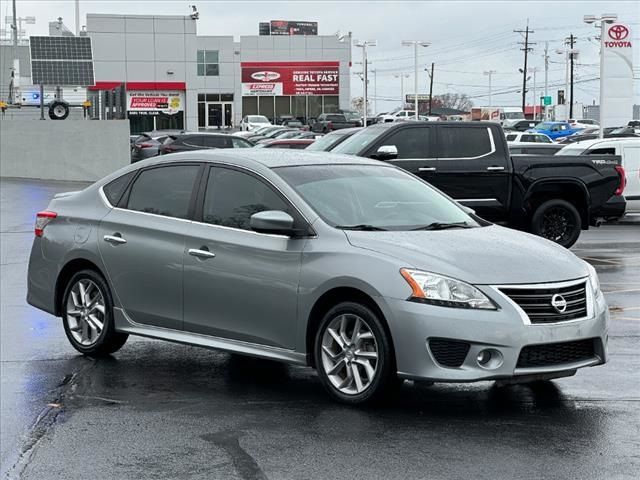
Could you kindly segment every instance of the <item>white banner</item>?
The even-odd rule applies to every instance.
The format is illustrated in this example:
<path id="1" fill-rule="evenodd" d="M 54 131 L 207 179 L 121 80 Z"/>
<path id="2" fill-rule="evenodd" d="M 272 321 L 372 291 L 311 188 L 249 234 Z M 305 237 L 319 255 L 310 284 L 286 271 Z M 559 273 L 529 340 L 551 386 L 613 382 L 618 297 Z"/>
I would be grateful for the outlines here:
<path id="1" fill-rule="evenodd" d="M 605 25 L 605 34 L 602 40 L 602 44 L 604 51 L 604 75 L 602 79 L 603 85 L 603 96 L 600 100 L 602 111 L 600 121 L 603 127 L 625 126 L 633 117 L 633 50 L 631 30 L 628 24 L 614 23 Z"/>
<path id="2" fill-rule="evenodd" d="M 282 82 L 256 82 L 254 83 L 242 83 L 242 96 L 279 96 L 283 95 L 283 86 Z"/>

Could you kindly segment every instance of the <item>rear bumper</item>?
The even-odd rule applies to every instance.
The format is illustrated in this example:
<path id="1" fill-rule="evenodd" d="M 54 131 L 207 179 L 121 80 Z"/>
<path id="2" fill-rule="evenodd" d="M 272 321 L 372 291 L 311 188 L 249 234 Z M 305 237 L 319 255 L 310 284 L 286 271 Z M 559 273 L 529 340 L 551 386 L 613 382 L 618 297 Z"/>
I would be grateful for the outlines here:
<path id="1" fill-rule="evenodd" d="M 612 220 L 620 218 L 625 215 L 626 205 L 626 201 L 624 196 L 612 196 L 606 203 L 596 208 L 592 208 L 590 214 L 590 225 L 596 225 L 598 219 Z"/>

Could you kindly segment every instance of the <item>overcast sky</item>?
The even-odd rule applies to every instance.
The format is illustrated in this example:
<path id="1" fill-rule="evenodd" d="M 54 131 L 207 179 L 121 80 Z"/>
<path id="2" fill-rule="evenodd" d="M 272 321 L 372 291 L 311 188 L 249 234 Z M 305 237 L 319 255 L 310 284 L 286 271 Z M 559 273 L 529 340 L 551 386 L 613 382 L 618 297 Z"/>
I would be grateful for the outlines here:
<path id="1" fill-rule="evenodd" d="M 572 33 L 576 35 L 580 58 L 575 71 L 575 100 L 589 105 L 598 99 L 598 50 L 595 27 L 582 23 L 584 14 L 617 13 L 620 21 L 630 25 L 634 44 L 635 103 L 640 103 L 640 8 L 637 1 L 540 1 L 412 1 L 297 1 L 281 2 L 270 0 L 247 2 L 243 1 L 181 0 L 80 0 L 81 26 L 87 13 L 141 14 L 186 14 L 190 12 L 189 5 L 195 4 L 199 10 L 198 35 L 254 35 L 258 33 L 258 22 L 276 19 L 318 21 L 320 35 L 353 32 L 354 38 L 378 40 L 378 46 L 369 49 L 370 68 L 377 70 L 375 89 L 371 73 L 370 94 L 378 97 L 378 112 L 397 106 L 400 96 L 400 79 L 393 77 L 401 72 L 411 75 L 405 81 L 405 93 L 413 92 L 413 49 L 400 46 L 402 40 L 413 39 L 432 42 L 430 47 L 421 49 L 419 60 L 419 92 L 428 91 L 426 67 L 435 62 L 434 94 L 449 92 L 469 94 L 476 105 L 487 105 L 488 79 L 482 71 L 495 70 L 493 77 L 493 105 L 520 105 L 520 94 L 515 92 L 523 80 L 517 69 L 522 67 L 523 55 L 518 44 L 523 38 L 512 30 L 525 29 L 528 17 L 532 33 L 529 40 L 536 42 L 528 66 L 538 68 L 536 89 L 541 93 L 544 85 L 544 67 L 543 54 L 546 41 L 549 46 L 549 93 L 554 95 L 558 88 L 564 88 L 564 57 L 554 51 L 562 47 L 564 38 Z M 36 25 L 26 25 L 27 35 L 48 34 L 48 22 L 61 16 L 70 30 L 74 30 L 74 0 L 17 0 L 18 17 L 37 16 Z M 362 82 L 355 72 L 361 71 L 361 66 L 354 64 L 352 80 L 352 96 L 361 95 Z M 11 15 L 11 0 L 0 0 L 0 13 L 4 16 Z M 361 50 L 354 48 L 353 62 L 361 61 Z M 528 102 L 533 102 L 533 79 Z"/>

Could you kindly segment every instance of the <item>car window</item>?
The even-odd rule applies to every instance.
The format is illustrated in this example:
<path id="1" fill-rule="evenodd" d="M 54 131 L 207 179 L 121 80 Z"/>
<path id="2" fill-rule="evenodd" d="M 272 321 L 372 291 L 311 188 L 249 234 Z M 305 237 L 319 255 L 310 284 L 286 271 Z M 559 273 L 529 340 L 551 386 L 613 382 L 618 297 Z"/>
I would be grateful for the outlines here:
<path id="1" fill-rule="evenodd" d="M 257 178 L 247 173 L 225 168 L 212 168 L 208 180 L 203 209 L 203 222 L 246 230 L 250 230 L 250 217 L 255 213 L 267 210 L 278 210 L 290 212 L 288 206 L 284 201 L 273 189 Z"/>
<path id="2" fill-rule="evenodd" d="M 442 127 L 439 132 L 440 145 L 438 158 L 461 158 L 482 156 L 492 152 L 492 147 L 489 128 L 482 128 Z"/>
<path id="3" fill-rule="evenodd" d="M 291 149 L 304 149 L 309 145 L 306 143 L 293 143 L 295 144 L 290 144 L 289 147 Z"/>
<path id="4" fill-rule="evenodd" d="M 194 136 L 190 136 L 180 139 L 177 140 L 179 141 L 174 143 L 181 143 L 188 146 L 199 147 L 201 148 L 206 146 L 205 145 L 203 136 L 199 135 L 192 135 Z"/>
<path id="5" fill-rule="evenodd" d="M 150 169 L 142 171 L 132 186 L 129 195 L 127 208 L 131 210 L 179 218 L 187 218 L 194 184 L 199 169 L 198 165 L 177 165 Z"/>
<path id="6" fill-rule="evenodd" d="M 615 149 L 614 147 L 611 147 L 607 148 L 598 148 L 590 150 L 586 152 L 589 155 L 615 155 Z"/>
<path id="7" fill-rule="evenodd" d="M 251 148 L 253 145 L 247 141 L 241 138 L 232 136 L 231 139 L 231 143 L 232 141 L 233 148 Z"/>
<path id="8" fill-rule="evenodd" d="M 425 127 L 414 127 L 412 128 L 405 128 L 397 130 L 375 147 L 375 150 L 384 145 L 394 145 L 398 151 L 397 159 L 420 158 L 430 158 L 432 155 L 430 149 L 431 128 Z M 373 150 L 370 154 L 376 154 Z"/>
<path id="9" fill-rule="evenodd" d="M 521 139 L 522 142 L 535 142 L 535 139 L 536 137 L 532 135 L 523 135 Z"/>
<path id="10" fill-rule="evenodd" d="M 232 146 L 231 140 L 229 136 L 217 135 L 207 135 L 203 136 L 204 146 L 211 148 L 231 148 Z"/>
<path id="11" fill-rule="evenodd" d="M 133 177 L 137 172 L 133 171 L 126 174 L 112 181 L 108 184 L 103 187 L 103 191 L 107 199 L 111 205 L 116 206 L 118 203 L 129 183 Z"/>
<path id="12" fill-rule="evenodd" d="M 326 117 L 328 121 L 337 122 L 344 122 L 346 121 L 344 115 L 327 115 L 327 117 Z"/>
<path id="13" fill-rule="evenodd" d="M 326 118 L 327 117 L 323 114 L 321 114 L 317 119 L 318 122 L 324 121 Z"/>
<path id="14" fill-rule="evenodd" d="M 266 146 L 266 148 L 289 149 L 291 148 L 290 144 L 282 143 L 277 143 L 275 144 L 271 144 Z"/>
<path id="15" fill-rule="evenodd" d="M 515 141 L 517 137 L 517 134 L 510 134 L 506 136 L 506 140 L 509 141 Z"/>

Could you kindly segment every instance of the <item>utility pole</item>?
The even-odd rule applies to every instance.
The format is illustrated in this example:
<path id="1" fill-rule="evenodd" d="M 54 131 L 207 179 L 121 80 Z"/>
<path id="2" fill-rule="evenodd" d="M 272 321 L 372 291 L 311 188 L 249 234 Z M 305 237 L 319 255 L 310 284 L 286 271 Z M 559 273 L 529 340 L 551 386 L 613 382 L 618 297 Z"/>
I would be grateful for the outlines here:
<path id="1" fill-rule="evenodd" d="M 529 34 L 535 33 L 534 31 L 529 29 L 529 21 L 527 18 L 527 23 L 525 31 L 519 30 L 514 30 L 515 33 L 525 33 L 525 42 L 517 42 L 525 47 L 520 50 L 524 51 L 523 83 L 522 92 L 522 109 L 524 113 L 526 102 L 526 93 L 527 71 L 528 53 L 534 49 L 529 46 L 536 44 L 529 42 Z"/>
<path id="2" fill-rule="evenodd" d="M 431 66 L 430 81 L 429 96 L 429 100 L 428 115 L 431 116 L 432 112 L 432 105 L 433 89 L 434 69 L 434 63 L 432 62 Z"/>
<path id="3" fill-rule="evenodd" d="M 427 47 L 432 43 L 423 41 L 415 40 L 404 40 L 400 43 L 404 46 L 412 46 L 414 49 L 414 101 L 414 110 L 415 120 L 419 119 L 418 92 L 418 46 Z"/>
<path id="4" fill-rule="evenodd" d="M 545 76 L 544 79 L 544 96 L 547 97 L 548 95 L 548 79 L 549 63 L 548 46 L 548 42 L 545 42 L 544 59 Z M 547 107 L 548 106 L 544 105 L 544 120 L 547 120 Z"/>
<path id="5" fill-rule="evenodd" d="M 570 93 L 569 114 L 569 118 L 573 118 L 574 93 L 574 42 L 576 38 L 572 33 L 568 40 L 570 47 L 569 53 L 570 59 Z"/>
<path id="6" fill-rule="evenodd" d="M 75 35 L 79 37 L 80 29 L 80 13 L 79 0 L 75 0 Z"/>
<path id="7" fill-rule="evenodd" d="M 19 90 L 20 76 L 19 66 L 18 47 L 18 26 L 16 6 L 16 0 L 12 0 L 12 15 L 13 15 L 11 28 L 13 29 L 13 64 L 11 84 L 11 98 L 9 99 L 12 104 L 20 103 L 20 94 Z"/>
<path id="8" fill-rule="evenodd" d="M 494 70 L 489 70 L 482 73 L 487 76 L 488 76 L 489 82 L 489 91 L 488 95 L 489 103 L 488 107 L 492 107 L 492 75 L 497 72 Z"/>

